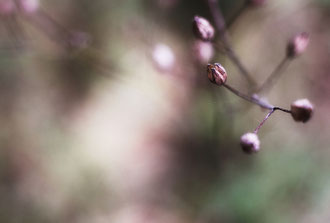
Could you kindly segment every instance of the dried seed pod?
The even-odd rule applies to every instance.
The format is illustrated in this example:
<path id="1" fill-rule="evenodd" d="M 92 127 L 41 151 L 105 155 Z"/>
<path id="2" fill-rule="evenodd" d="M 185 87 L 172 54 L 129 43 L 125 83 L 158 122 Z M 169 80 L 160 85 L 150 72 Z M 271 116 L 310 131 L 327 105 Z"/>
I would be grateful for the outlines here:
<path id="1" fill-rule="evenodd" d="M 259 151 L 260 149 L 260 142 L 257 134 L 253 133 L 245 133 L 245 134 L 241 136 L 240 143 L 241 146 L 243 151 L 249 154 L 255 153 Z"/>
<path id="2" fill-rule="evenodd" d="M 218 63 L 213 63 L 215 64 L 208 64 L 207 67 L 207 72 L 209 80 L 213 83 L 220 86 L 224 84 L 226 82 L 227 78 L 227 73 L 223 66 L 222 65 Z"/>
<path id="3" fill-rule="evenodd" d="M 193 20 L 193 31 L 195 35 L 199 38 L 204 41 L 209 41 L 213 39 L 214 37 L 215 31 L 213 27 L 210 22 L 206 19 L 202 17 L 198 16 L 195 16 Z"/>
<path id="4" fill-rule="evenodd" d="M 298 56 L 303 53 L 308 45 L 309 41 L 309 34 L 305 32 L 304 32 L 294 36 L 289 42 L 287 46 L 287 56 L 291 58 Z"/>
<path id="5" fill-rule="evenodd" d="M 303 122 L 303 123 L 307 122 L 312 116 L 313 112 L 314 109 L 313 106 L 308 99 L 301 99 L 294 101 L 291 105 L 291 114 L 294 120 L 298 122 Z"/>

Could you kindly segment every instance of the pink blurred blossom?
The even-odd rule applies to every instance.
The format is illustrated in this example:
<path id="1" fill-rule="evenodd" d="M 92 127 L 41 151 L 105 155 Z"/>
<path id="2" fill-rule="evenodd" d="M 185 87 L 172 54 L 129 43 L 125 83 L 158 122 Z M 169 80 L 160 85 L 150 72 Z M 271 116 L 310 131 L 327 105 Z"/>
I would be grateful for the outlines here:
<path id="1" fill-rule="evenodd" d="M 14 1 L 12 0 L 0 0 L 0 15 L 9 15 L 14 13 L 16 9 L 16 6 Z"/>
<path id="2" fill-rule="evenodd" d="M 19 0 L 19 6 L 22 11 L 27 14 L 31 14 L 36 12 L 39 8 L 40 5 L 39 0 Z"/>
<path id="3" fill-rule="evenodd" d="M 154 47 L 152 55 L 153 60 L 158 68 L 162 71 L 170 71 L 173 69 L 175 62 L 175 56 L 171 48 L 165 44 L 159 43 Z"/>

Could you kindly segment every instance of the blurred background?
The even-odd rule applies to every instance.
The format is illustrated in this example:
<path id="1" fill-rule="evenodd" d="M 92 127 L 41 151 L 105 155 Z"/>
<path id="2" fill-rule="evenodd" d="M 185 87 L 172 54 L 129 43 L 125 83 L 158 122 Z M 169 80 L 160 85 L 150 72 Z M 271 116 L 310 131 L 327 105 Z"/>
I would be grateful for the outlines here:
<path id="1" fill-rule="evenodd" d="M 219 4 L 229 25 L 231 41 L 240 58 L 260 84 L 283 58 L 288 40 L 295 34 L 305 31 L 310 33 L 311 41 L 305 53 L 293 61 L 266 98 L 274 104 L 286 108 L 296 99 L 308 98 L 315 104 L 315 115 L 307 124 L 295 123 L 289 114 L 276 112 L 260 130 L 261 152 L 251 156 L 244 154 L 239 145 L 239 139 L 242 134 L 253 130 L 264 117 L 266 111 L 251 105 L 207 80 L 205 69 L 208 62 L 218 62 L 224 65 L 228 73 L 228 83 L 244 92 L 248 86 L 236 68 L 219 49 L 215 50 L 211 45 L 199 41 L 193 36 L 191 26 L 193 15 L 200 15 L 213 22 L 206 1 L 174 0 L 39 0 L 0 0 L 0 11 L 0 222 L 9 223 L 27 222 L 138 223 L 179 223 L 258 222 L 262 223 L 289 222 L 330 222 L 330 216 L 330 115 L 330 0 L 267 0 L 261 5 L 243 7 L 244 0 L 220 0 Z"/>

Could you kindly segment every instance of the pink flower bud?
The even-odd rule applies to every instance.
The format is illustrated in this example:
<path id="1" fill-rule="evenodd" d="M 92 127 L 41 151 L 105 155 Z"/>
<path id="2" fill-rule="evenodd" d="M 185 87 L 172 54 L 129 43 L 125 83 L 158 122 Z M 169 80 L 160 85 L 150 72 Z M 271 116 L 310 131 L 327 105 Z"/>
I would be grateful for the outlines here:
<path id="1" fill-rule="evenodd" d="M 31 14 L 36 12 L 39 8 L 40 4 L 39 5 L 39 0 L 19 0 L 19 6 L 22 12 L 27 14 Z"/>
<path id="2" fill-rule="evenodd" d="M 303 53 L 308 45 L 309 41 L 309 34 L 308 34 L 305 32 L 304 32 L 294 36 L 289 42 L 287 48 L 287 56 L 291 58 L 298 56 Z"/>
<path id="3" fill-rule="evenodd" d="M 14 13 L 16 9 L 16 6 L 14 1 L 12 0 L 0 0 L 0 15 L 6 16 L 4 15 L 10 15 Z"/>
<path id="4" fill-rule="evenodd" d="M 202 17 L 196 16 L 195 15 L 193 22 L 193 31 L 195 35 L 199 38 L 204 41 L 209 41 L 213 39 L 214 37 L 215 31 L 213 27 L 208 20 Z"/>
<path id="5" fill-rule="evenodd" d="M 302 122 L 304 123 L 308 121 L 312 116 L 313 112 L 313 106 L 308 99 L 301 99 L 294 101 L 291 105 L 291 114 L 294 120 L 298 122 Z"/>
<path id="6" fill-rule="evenodd" d="M 193 48 L 193 50 L 194 56 L 199 63 L 204 64 L 210 61 L 212 58 L 214 54 L 214 50 L 212 44 L 209 42 L 204 42 L 200 40 L 198 40 L 194 43 Z"/>
<path id="7" fill-rule="evenodd" d="M 243 151 L 249 154 L 255 153 L 259 151 L 260 149 L 260 142 L 257 134 L 253 133 L 245 133 L 245 134 L 241 136 L 240 142 L 241 148 L 242 146 Z"/>
<path id="8" fill-rule="evenodd" d="M 225 83 L 227 79 L 227 75 L 226 71 L 222 65 L 218 63 L 213 63 L 215 64 L 208 64 L 207 67 L 207 72 L 209 80 L 213 83 L 220 86 L 224 84 Z"/>

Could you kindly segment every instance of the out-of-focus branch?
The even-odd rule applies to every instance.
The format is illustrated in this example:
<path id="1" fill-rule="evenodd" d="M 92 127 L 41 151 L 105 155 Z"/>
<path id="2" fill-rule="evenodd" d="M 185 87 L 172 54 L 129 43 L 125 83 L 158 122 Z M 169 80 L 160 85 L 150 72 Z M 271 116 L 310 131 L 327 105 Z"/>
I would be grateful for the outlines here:
<path id="1" fill-rule="evenodd" d="M 238 10 L 232 15 L 226 23 L 227 29 L 229 29 L 237 20 L 243 13 L 245 11 L 249 4 L 249 1 L 247 0 L 245 0 Z"/>
<path id="2" fill-rule="evenodd" d="M 270 91 L 270 90 L 275 84 L 275 83 L 279 78 L 284 71 L 288 66 L 292 59 L 287 56 L 285 56 L 277 66 L 271 73 L 267 78 L 260 86 L 256 91 L 255 93 L 268 93 L 265 91 Z"/>
<path id="3" fill-rule="evenodd" d="M 240 72 L 246 79 L 251 86 L 250 87 L 252 90 L 256 84 L 255 80 L 253 78 L 249 73 L 233 49 L 229 41 L 228 34 L 227 36 L 225 21 L 221 11 L 220 10 L 217 0 L 208 0 L 208 4 L 213 18 L 215 22 L 216 27 L 219 32 L 220 38 L 224 45 L 224 48 L 228 56 L 235 65 L 236 65 Z"/>

